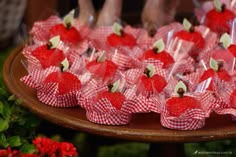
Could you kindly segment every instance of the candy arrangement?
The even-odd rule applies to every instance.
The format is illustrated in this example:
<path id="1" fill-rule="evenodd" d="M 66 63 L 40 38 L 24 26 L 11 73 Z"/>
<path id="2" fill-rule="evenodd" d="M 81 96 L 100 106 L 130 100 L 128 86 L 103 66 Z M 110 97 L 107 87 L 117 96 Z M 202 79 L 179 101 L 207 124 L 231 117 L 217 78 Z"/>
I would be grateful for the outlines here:
<path id="1" fill-rule="evenodd" d="M 35 22 L 31 32 L 34 44 L 26 46 L 22 52 L 27 61 L 28 75 L 21 78 L 23 82 L 37 91 L 37 98 L 43 103 L 55 107 L 68 107 L 79 106 L 86 110 L 86 115 L 88 120 L 95 123 L 109 125 L 123 125 L 128 124 L 133 114 L 154 112 L 161 115 L 161 125 L 169 129 L 192 130 L 204 127 L 206 118 L 213 112 L 220 114 L 231 114 L 232 120 L 236 120 L 236 88 L 235 84 L 236 78 L 235 74 L 236 70 L 236 37 L 235 33 L 236 29 L 236 11 L 234 1 L 226 0 L 217 0 L 204 3 L 202 7 L 194 9 L 200 25 L 194 26 L 185 18 L 182 23 L 175 22 L 159 28 L 154 36 L 149 36 L 145 29 L 128 26 L 123 26 L 116 22 L 111 26 L 92 28 L 83 25 L 70 13 L 62 19 L 56 16 L 51 16 L 47 20 Z"/>

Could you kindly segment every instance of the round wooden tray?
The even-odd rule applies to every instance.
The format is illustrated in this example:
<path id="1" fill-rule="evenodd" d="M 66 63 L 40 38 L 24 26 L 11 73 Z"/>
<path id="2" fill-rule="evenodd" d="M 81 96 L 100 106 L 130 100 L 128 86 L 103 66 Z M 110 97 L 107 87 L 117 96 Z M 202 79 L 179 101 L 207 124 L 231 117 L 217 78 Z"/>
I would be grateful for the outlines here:
<path id="1" fill-rule="evenodd" d="M 90 122 L 86 119 L 85 110 L 78 107 L 70 108 L 57 108 L 48 106 L 39 102 L 36 96 L 36 91 L 28 87 L 23 83 L 20 80 L 21 77 L 27 74 L 27 72 L 23 66 L 21 62 L 23 55 L 21 54 L 22 46 L 20 46 L 12 51 L 10 55 L 5 62 L 3 70 L 3 75 L 5 84 L 8 89 L 19 98 L 23 99 L 23 106 L 29 109 L 30 111 L 47 120 L 65 127 L 98 135 L 124 139 L 136 141 L 151 142 L 193 142 L 214 140 L 221 139 L 232 138 L 236 138 L 236 123 L 232 122 L 230 115 L 221 116 L 213 114 L 211 117 L 206 120 L 206 125 L 204 128 L 194 131 L 183 131 L 171 130 L 163 128 L 160 124 L 160 116 L 157 114 L 148 113 L 150 114 L 135 114 L 132 118 L 130 124 L 122 126 L 112 126 L 100 125 Z"/>

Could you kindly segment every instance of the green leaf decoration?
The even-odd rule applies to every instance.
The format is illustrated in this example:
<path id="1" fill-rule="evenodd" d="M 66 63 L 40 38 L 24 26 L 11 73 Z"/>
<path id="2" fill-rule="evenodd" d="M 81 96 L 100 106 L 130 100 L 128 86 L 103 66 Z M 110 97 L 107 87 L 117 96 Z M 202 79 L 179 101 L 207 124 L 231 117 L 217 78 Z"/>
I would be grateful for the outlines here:
<path id="1" fill-rule="evenodd" d="M 4 114 L 3 113 L 4 103 L 3 105 L 2 101 L 0 101 L 0 115 Z"/>
<path id="2" fill-rule="evenodd" d="M 11 109 L 8 104 L 6 105 L 4 105 L 2 113 L 3 118 L 6 119 L 10 119 L 11 111 Z"/>
<path id="3" fill-rule="evenodd" d="M 155 68 L 153 64 L 149 64 L 146 68 L 149 70 L 149 74 L 148 74 L 150 78 L 155 74 Z"/>
<path id="4" fill-rule="evenodd" d="M 106 59 L 106 53 L 103 51 L 101 55 L 97 58 L 97 62 L 104 62 Z"/>
<path id="5" fill-rule="evenodd" d="M 21 140 L 19 136 L 11 136 L 11 137 L 7 139 L 7 141 L 9 144 L 9 146 L 13 147 L 17 147 L 21 145 L 22 145 L 22 144 Z"/>
<path id="6" fill-rule="evenodd" d="M 18 100 L 17 98 L 15 102 L 16 104 L 17 105 L 21 105 L 23 102 L 23 100 L 18 98 Z"/>
<path id="7" fill-rule="evenodd" d="M 0 133 L 0 147 L 2 147 L 7 148 L 9 145 L 7 141 L 6 136 L 2 133 Z"/>
<path id="8" fill-rule="evenodd" d="M 178 95 L 179 95 L 178 91 L 181 87 L 184 91 L 185 93 L 187 90 L 187 88 L 185 84 L 183 83 L 185 82 L 179 81 L 174 90 L 175 94 Z"/>
<path id="9" fill-rule="evenodd" d="M 155 48 L 157 48 L 157 52 L 159 53 L 163 51 L 165 48 L 165 44 L 163 40 L 164 39 L 160 39 L 154 43 L 153 46 Z"/>
<path id="10" fill-rule="evenodd" d="M 120 84 L 120 80 L 116 81 L 114 84 L 113 82 L 113 87 L 111 88 L 111 92 L 113 92 L 113 93 L 117 91 Z"/>
<path id="11" fill-rule="evenodd" d="M 8 101 L 15 101 L 16 100 L 16 96 L 14 95 L 10 95 L 12 96 L 8 97 Z"/>
<path id="12" fill-rule="evenodd" d="M 221 37 L 220 39 L 220 43 L 222 43 L 224 48 L 227 49 L 231 44 L 231 38 L 229 34 L 228 33 L 224 33 Z"/>
<path id="13" fill-rule="evenodd" d="M 210 59 L 210 66 L 214 71 L 218 71 L 219 69 L 219 64 L 218 63 L 215 59 L 211 58 Z"/>
<path id="14" fill-rule="evenodd" d="M 62 70 L 63 72 L 69 69 L 69 62 L 67 58 L 65 58 L 61 63 L 63 67 Z"/>
<path id="15" fill-rule="evenodd" d="M 59 45 L 60 41 L 60 36 L 58 36 L 60 35 L 56 36 L 50 39 L 49 42 L 53 45 L 49 48 L 51 49 L 55 48 Z"/>
<path id="16" fill-rule="evenodd" d="M 8 120 L 3 120 L 5 119 L 0 118 L 0 132 L 2 132 L 8 129 L 9 128 L 9 124 Z"/>
<path id="17" fill-rule="evenodd" d="M 115 22 L 112 27 L 113 32 L 117 35 L 119 36 L 123 35 L 121 33 L 121 30 L 123 30 L 123 28 L 119 23 Z"/>
<path id="18" fill-rule="evenodd" d="M 215 8 L 218 12 L 222 12 L 222 5 L 219 0 L 214 0 L 214 4 Z"/>
<path id="19" fill-rule="evenodd" d="M 20 151 L 23 153 L 28 154 L 33 154 L 36 150 L 35 146 L 32 144 L 25 144 L 21 147 Z"/>
<path id="20" fill-rule="evenodd" d="M 190 32 L 192 25 L 185 17 L 183 21 L 183 26 L 186 31 Z"/>
<path id="21" fill-rule="evenodd" d="M 66 15 L 63 19 L 63 23 L 65 27 L 68 27 L 68 23 L 71 27 L 74 23 L 74 19 L 73 15 L 70 14 Z"/>

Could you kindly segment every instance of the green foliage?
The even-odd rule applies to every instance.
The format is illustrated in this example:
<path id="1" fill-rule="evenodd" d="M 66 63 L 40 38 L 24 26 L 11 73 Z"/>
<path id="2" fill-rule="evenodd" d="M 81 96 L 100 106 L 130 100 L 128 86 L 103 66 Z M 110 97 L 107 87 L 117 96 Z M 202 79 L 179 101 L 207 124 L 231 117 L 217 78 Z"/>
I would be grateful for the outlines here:
<path id="1" fill-rule="evenodd" d="M 139 143 L 128 143 L 126 144 L 119 144 L 112 146 L 100 147 L 98 157 L 146 157 L 149 147 L 147 144 Z"/>
<path id="2" fill-rule="evenodd" d="M 0 148 L 4 148 L 11 147 L 22 149 L 26 151 L 27 152 L 31 152 L 33 149 L 31 145 L 30 146 L 31 141 L 36 135 L 36 129 L 39 125 L 40 124 L 40 120 L 25 109 L 19 105 L 23 102 L 19 99 L 18 99 L 13 95 L 12 95 L 6 90 L 2 87 L 0 89 Z"/>

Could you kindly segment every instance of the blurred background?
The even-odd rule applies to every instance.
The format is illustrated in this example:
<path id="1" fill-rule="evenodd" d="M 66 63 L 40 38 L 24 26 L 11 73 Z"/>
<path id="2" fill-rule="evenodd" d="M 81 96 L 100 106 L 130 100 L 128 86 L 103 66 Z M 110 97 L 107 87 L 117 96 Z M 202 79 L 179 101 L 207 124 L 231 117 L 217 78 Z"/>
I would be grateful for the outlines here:
<path id="1" fill-rule="evenodd" d="M 77 7 L 77 0 L 25 0 L 0 0 L 0 25 L 1 23 L 0 32 L 0 66 L 1 70 L 5 59 L 16 46 L 27 40 L 28 34 L 35 21 L 45 19 L 51 15 L 57 15 L 62 16 L 69 12 L 72 9 Z M 65 140 L 73 142 L 77 147 L 81 157 L 91 157 L 95 155 L 91 153 L 91 150 L 96 150 L 98 157 L 146 157 L 149 149 L 149 144 L 132 141 L 127 141 L 123 140 L 106 138 L 79 132 L 61 127 L 39 118 L 41 122 L 37 130 L 37 134 L 42 134 L 60 140 Z M 194 143 L 185 143 L 185 150 L 186 156 L 197 156 L 193 153 L 196 151 L 203 151 L 210 152 L 214 151 L 221 152 L 232 152 L 232 154 L 220 155 L 221 156 L 236 156 L 236 139 L 225 139 L 225 140 Z M 124 0 L 122 19 L 126 22 L 133 25 L 140 25 L 140 15 L 142 8 L 144 2 L 135 0 Z M 178 10 L 178 13 L 175 19 L 180 20 L 184 17 L 192 18 L 192 14 L 193 6 L 192 1 L 183 1 Z M 103 0 L 95 0 L 94 2 L 96 9 L 102 8 Z M 2 79 L 2 74 L 0 74 L 0 83 L 1 87 L 5 87 Z M 198 155 L 201 156 L 207 156 L 212 157 L 216 155 L 206 154 L 208 155 Z M 90 145 L 91 140 L 93 141 L 93 145 Z"/>

